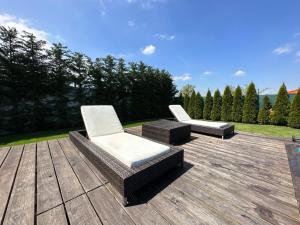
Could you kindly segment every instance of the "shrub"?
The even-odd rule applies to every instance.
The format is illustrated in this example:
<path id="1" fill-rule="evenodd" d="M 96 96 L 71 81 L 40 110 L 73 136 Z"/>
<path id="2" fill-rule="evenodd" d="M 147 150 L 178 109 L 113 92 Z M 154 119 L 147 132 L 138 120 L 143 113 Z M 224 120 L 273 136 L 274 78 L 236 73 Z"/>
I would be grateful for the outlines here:
<path id="1" fill-rule="evenodd" d="M 200 93 L 199 92 L 196 94 L 195 103 L 195 116 L 194 114 L 195 119 L 202 119 L 203 117 L 203 99 Z"/>
<path id="2" fill-rule="evenodd" d="M 238 86 L 235 91 L 233 99 L 232 114 L 232 121 L 236 122 L 240 122 L 242 121 L 243 107 L 243 100 L 242 89 Z"/>
<path id="3" fill-rule="evenodd" d="M 232 105 L 233 99 L 230 88 L 229 86 L 226 86 L 224 92 L 222 100 L 221 118 L 224 121 L 231 121 L 232 117 Z"/>
<path id="4" fill-rule="evenodd" d="M 220 93 L 218 89 L 217 89 L 214 94 L 213 101 L 213 105 L 211 113 L 211 118 L 212 120 L 216 120 L 216 121 L 221 119 L 221 114 L 222 102 L 222 98 Z"/>
<path id="5" fill-rule="evenodd" d="M 277 125 L 285 125 L 287 124 L 287 120 L 288 118 L 290 105 L 289 98 L 286 88 L 285 84 L 283 83 L 279 90 L 273 109 L 274 112 L 271 118 L 271 123 Z"/>
<path id="6" fill-rule="evenodd" d="M 256 91 L 255 86 L 253 82 L 251 82 L 247 89 L 243 110 L 242 122 L 247 123 L 255 123 L 257 122 L 258 104 L 258 97 Z"/>
<path id="7" fill-rule="evenodd" d="M 194 118 L 195 116 L 195 100 L 196 96 L 195 91 L 193 91 L 188 105 L 188 109 L 187 111 L 191 118 Z"/>
<path id="8" fill-rule="evenodd" d="M 263 100 L 263 104 L 260 110 L 259 111 L 258 118 L 258 122 L 261 124 L 269 124 L 270 122 L 270 110 L 272 107 L 272 105 L 271 105 L 269 97 L 266 95 Z"/>
<path id="9" fill-rule="evenodd" d="M 292 103 L 291 108 L 288 119 L 288 125 L 291 127 L 296 128 L 300 128 L 300 90 L 298 90 L 298 92 L 294 98 Z"/>
<path id="10" fill-rule="evenodd" d="M 212 109 L 213 101 L 210 90 L 208 90 L 205 100 L 203 112 L 203 117 L 205 120 L 209 120 L 210 118 L 211 111 Z"/>
<path id="11" fill-rule="evenodd" d="M 190 98 L 188 95 L 185 95 L 183 98 L 183 108 L 186 110 L 184 111 L 188 111 L 188 107 Z"/>

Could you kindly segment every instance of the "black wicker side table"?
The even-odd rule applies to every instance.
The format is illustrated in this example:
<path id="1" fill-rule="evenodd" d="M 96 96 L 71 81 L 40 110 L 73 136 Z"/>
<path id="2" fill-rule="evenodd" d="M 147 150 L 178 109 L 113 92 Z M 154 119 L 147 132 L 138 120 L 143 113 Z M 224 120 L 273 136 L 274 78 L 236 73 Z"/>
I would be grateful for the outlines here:
<path id="1" fill-rule="evenodd" d="M 173 121 L 167 120 L 160 120 L 152 122 L 146 123 L 142 125 L 142 136 L 156 140 L 162 142 L 170 144 L 175 144 L 190 140 L 190 132 L 191 126 L 188 124 Z"/>

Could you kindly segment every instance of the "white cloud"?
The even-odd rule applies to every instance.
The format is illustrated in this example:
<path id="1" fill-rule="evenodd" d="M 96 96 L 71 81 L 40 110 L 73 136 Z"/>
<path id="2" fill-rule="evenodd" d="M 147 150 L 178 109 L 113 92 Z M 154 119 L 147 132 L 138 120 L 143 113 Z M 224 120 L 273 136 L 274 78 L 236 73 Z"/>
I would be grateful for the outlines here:
<path id="1" fill-rule="evenodd" d="M 285 44 L 287 45 L 280 46 L 277 48 L 273 50 L 273 53 L 277 55 L 287 54 L 291 52 L 292 52 L 293 49 L 292 48 L 289 44 Z"/>
<path id="2" fill-rule="evenodd" d="M 129 3 L 136 3 L 140 5 L 143 9 L 149 9 L 153 8 L 155 4 L 160 3 L 165 3 L 168 1 L 166 0 L 125 0 Z"/>
<path id="3" fill-rule="evenodd" d="M 242 70 L 237 70 L 234 74 L 234 76 L 239 77 L 245 76 L 246 74 L 246 72 Z"/>
<path id="4" fill-rule="evenodd" d="M 171 41 L 175 39 L 175 35 L 160 34 L 155 34 L 155 37 L 160 39 L 163 40 Z"/>
<path id="5" fill-rule="evenodd" d="M 131 20 L 128 21 L 128 26 L 133 27 L 135 26 L 135 22 Z"/>
<path id="6" fill-rule="evenodd" d="M 207 76 L 212 74 L 212 71 L 207 70 L 205 71 L 201 74 Z"/>
<path id="7" fill-rule="evenodd" d="M 156 47 L 153 45 L 148 45 L 147 47 L 146 45 L 142 51 L 143 54 L 147 55 L 151 55 L 155 53 Z"/>
<path id="8" fill-rule="evenodd" d="M 21 18 L 18 18 L 14 16 L 7 14 L 0 14 L 0 26 L 15 28 L 17 29 L 17 31 L 21 33 L 21 32 L 25 31 L 31 33 L 35 35 L 37 39 L 44 40 L 48 42 L 49 42 L 49 40 L 50 34 L 47 32 L 40 29 L 35 28 L 31 25 L 29 21 Z"/>
<path id="9" fill-rule="evenodd" d="M 178 76 L 173 76 L 173 80 L 175 81 L 180 80 L 184 81 L 192 79 L 191 75 L 189 73 L 185 73 L 185 74 Z"/>

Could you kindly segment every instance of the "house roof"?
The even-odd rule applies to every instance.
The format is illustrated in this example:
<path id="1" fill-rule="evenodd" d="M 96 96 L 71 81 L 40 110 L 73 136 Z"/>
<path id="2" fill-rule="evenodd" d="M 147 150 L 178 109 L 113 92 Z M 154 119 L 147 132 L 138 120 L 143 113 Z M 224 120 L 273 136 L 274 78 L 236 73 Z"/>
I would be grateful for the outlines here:
<path id="1" fill-rule="evenodd" d="M 299 89 L 290 90 L 289 89 L 288 94 L 297 94 L 300 89 L 299 87 Z"/>

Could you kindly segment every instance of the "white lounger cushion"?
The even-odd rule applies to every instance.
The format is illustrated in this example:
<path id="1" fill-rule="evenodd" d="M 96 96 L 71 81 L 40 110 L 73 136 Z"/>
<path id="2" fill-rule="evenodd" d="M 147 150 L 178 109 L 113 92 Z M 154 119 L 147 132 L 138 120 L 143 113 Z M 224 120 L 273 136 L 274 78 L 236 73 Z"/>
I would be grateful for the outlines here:
<path id="1" fill-rule="evenodd" d="M 142 164 L 146 161 L 150 160 L 161 155 L 170 149 L 168 146 L 157 143 L 144 138 L 123 132 L 124 133 L 117 133 L 115 134 L 96 137 L 92 137 L 91 141 L 105 151 L 126 165 L 131 168 Z"/>
<path id="2" fill-rule="evenodd" d="M 191 120 L 190 116 L 188 115 L 182 107 L 181 105 L 169 105 L 169 109 L 170 109 L 172 113 L 176 118 L 179 122 L 190 120 Z"/>
<path id="3" fill-rule="evenodd" d="M 93 137 L 105 135 L 117 133 L 124 132 L 123 128 L 113 107 L 114 106 L 108 105 L 97 105 L 93 106 L 81 106 L 81 112 L 86 129 L 89 137 L 91 138 Z"/>
<path id="4" fill-rule="evenodd" d="M 196 125 L 209 127 L 218 128 L 222 128 L 228 125 L 228 123 L 218 122 L 214 122 L 199 120 L 186 120 L 188 121 L 183 121 L 183 123 L 191 124 L 192 125 Z"/>
<path id="5" fill-rule="evenodd" d="M 224 127 L 228 125 L 228 123 L 218 122 L 214 122 L 199 120 L 194 120 L 189 117 L 189 116 L 182 107 L 181 105 L 169 105 L 169 109 L 170 109 L 172 113 L 176 118 L 179 122 L 187 123 L 189 124 L 203 126 L 216 128 L 220 128 Z"/>

